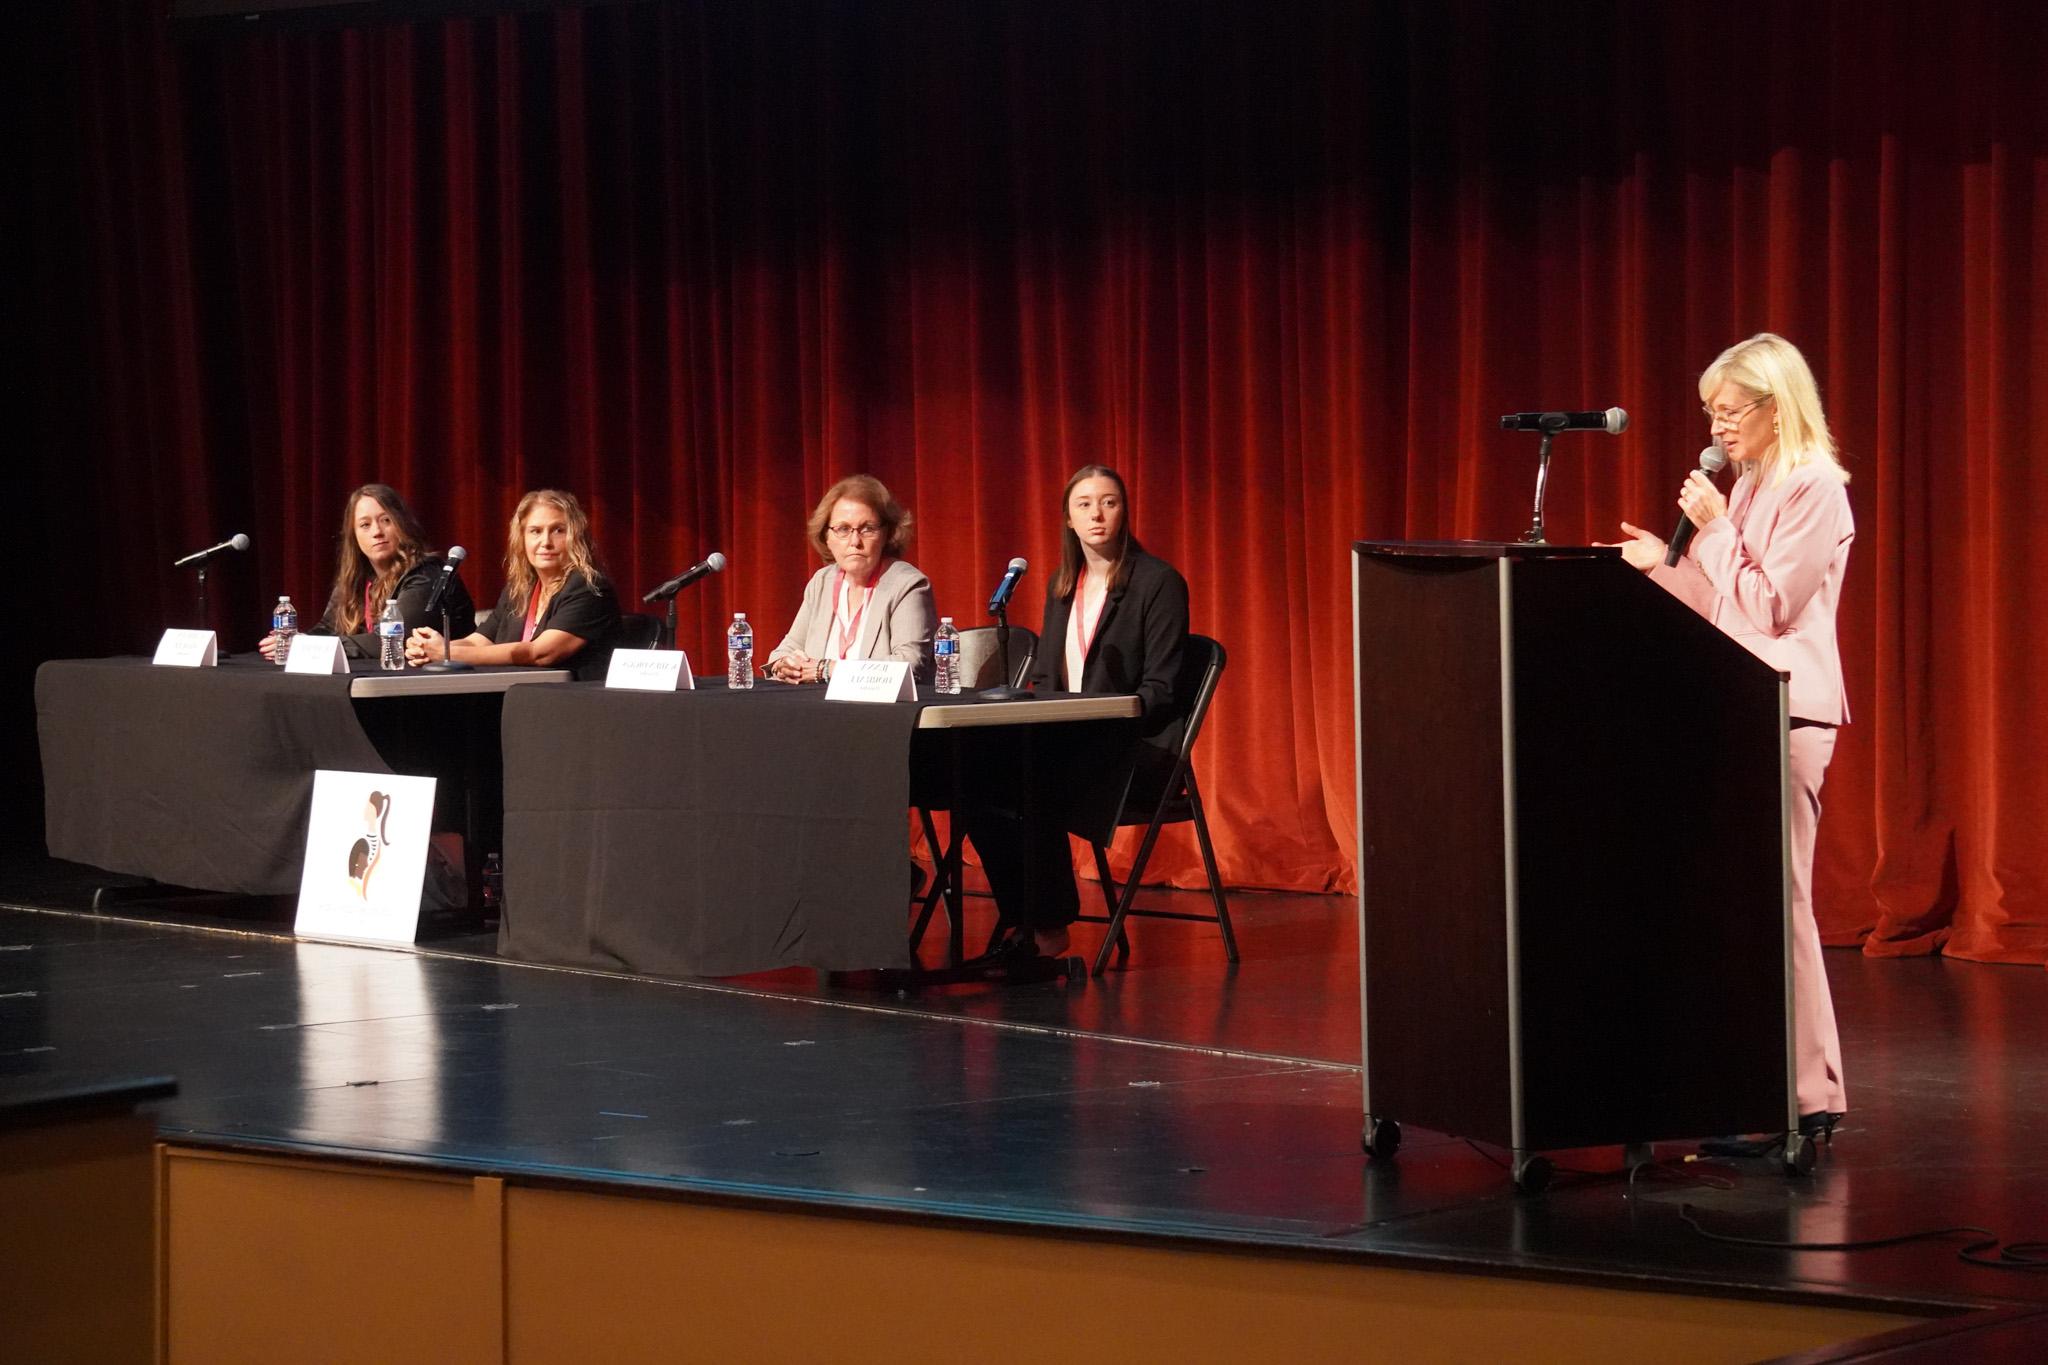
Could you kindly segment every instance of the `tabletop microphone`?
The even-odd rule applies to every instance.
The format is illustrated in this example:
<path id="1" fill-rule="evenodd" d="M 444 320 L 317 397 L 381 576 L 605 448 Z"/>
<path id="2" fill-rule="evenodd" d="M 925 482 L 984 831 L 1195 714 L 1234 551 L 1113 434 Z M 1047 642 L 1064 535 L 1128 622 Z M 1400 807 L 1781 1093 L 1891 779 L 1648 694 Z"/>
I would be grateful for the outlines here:
<path id="1" fill-rule="evenodd" d="M 219 553 L 229 550 L 246 551 L 252 542 L 246 533 L 237 533 L 228 539 L 211 547 L 192 553 L 174 561 L 173 567 L 183 567 L 190 564 L 202 563 Z"/>
<path id="2" fill-rule="evenodd" d="M 1675 567 L 1698 529 L 1692 519 L 1681 511 L 1678 523 L 1668 542 L 1664 562 L 1667 567 Z M 1701 451 L 1697 467 L 1711 476 L 1727 465 L 1727 455 L 1717 438 L 1713 444 Z"/>
<path id="3" fill-rule="evenodd" d="M 709 575 L 721 572 L 728 566 L 728 559 L 720 552 L 714 551 L 703 560 L 645 595 L 642 600 L 646 603 L 673 598 L 680 590 Z"/>
<path id="4" fill-rule="evenodd" d="M 1503 430 L 1553 433 L 1570 430 L 1602 431 L 1615 436 L 1626 430 L 1629 420 L 1627 412 L 1618 406 L 1602 411 L 1584 411 L 1522 412 L 1502 415 L 1500 425 Z"/>
<path id="5" fill-rule="evenodd" d="M 1001 612 L 1006 608 L 1018 582 L 1028 569 L 1028 561 L 1022 556 L 1011 558 L 1007 566 L 1005 574 L 992 595 L 987 609 L 991 615 Z"/>
<path id="6" fill-rule="evenodd" d="M 438 615 L 445 595 L 467 553 L 464 547 L 457 545 L 447 550 L 443 571 L 436 581 L 426 607 L 426 616 L 433 617 Z"/>

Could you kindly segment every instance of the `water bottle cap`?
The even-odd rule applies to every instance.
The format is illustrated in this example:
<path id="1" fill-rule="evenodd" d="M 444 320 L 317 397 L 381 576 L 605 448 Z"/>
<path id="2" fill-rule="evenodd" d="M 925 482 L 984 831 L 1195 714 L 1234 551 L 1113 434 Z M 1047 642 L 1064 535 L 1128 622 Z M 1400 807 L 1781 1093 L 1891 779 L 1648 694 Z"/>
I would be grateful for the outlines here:
<path id="1" fill-rule="evenodd" d="M 288 595 L 280 595 L 278 602 L 281 605 L 290 605 L 290 599 Z"/>
<path id="2" fill-rule="evenodd" d="M 735 612 L 735 621 L 745 621 L 747 618 L 747 613 L 743 612 Z"/>
<path id="3" fill-rule="evenodd" d="M 941 625 L 952 625 L 955 619 L 947 615 L 940 618 Z"/>

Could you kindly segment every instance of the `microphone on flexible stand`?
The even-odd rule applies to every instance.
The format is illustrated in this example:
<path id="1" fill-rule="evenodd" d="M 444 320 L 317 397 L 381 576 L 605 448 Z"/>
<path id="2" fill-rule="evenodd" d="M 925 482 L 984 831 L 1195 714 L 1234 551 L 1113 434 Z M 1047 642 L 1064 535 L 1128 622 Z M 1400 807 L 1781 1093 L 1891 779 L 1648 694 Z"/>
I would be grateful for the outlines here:
<path id="1" fill-rule="evenodd" d="M 667 605 L 666 618 L 656 638 L 656 649 L 673 649 L 677 628 L 676 598 L 682 589 L 707 576 L 724 571 L 728 564 L 727 556 L 714 550 L 701 561 L 643 596 L 643 603 L 665 601 Z"/>
<path id="2" fill-rule="evenodd" d="M 706 576 L 724 571 L 728 564 L 727 557 L 720 552 L 714 551 L 703 560 L 643 596 L 643 603 L 650 603 L 660 600 L 670 600 L 682 589 Z"/>
<path id="3" fill-rule="evenodd" d="M 1676 567 L 1698 528 L 1690 517 L 1681 512 L 1678 523 L 1668 541 L 1664 562 L 1667 567 Z M 1701 451 L 1697 467 L 1711 476 L 1727 465 L 1727 455 L 1717 438 L 1710 446 Z"/>
<path id="4" fill-rule="evenodd" d="M 444 644 L 444 654 L 441 660 L 424 665 L 422 671 L 435 672 L 449 672 L 472 671 L 473 665 L 452 660 L 452 642 L 449 638 L 449 620 L 445 599 L 447 591 L 467 553 L 464 547 L 458 545 L 448 548 L 441 576 L 436 582 L 426 607 L 426 614 L 432 617 L 438 615 Z"/>
<path id="5" fill-rule="evenodd" d="M 1562 411 L 1509 413 L 1499 418 L 1502 430 L 1536 432 L 1540 434 L 1537 477 L 1531 525 L 1522 538 L 1523 544 L 1546 544 L 1545 501 L 1552 443 L 1559 433 L 1573 430 L 1596 431 L 1619 436 L 1629 424 L 1629 414 L 1619 406 L 1600 411 Z"/>
<path id="6" fill-rule="evenodd" d="M 195 567 L 199 629 L 211 629 L 210 610 L 206 582 L 212 557 L 229 550 L 244 552 L 252 545 L 248 534 L 238 532 L 226 540 L 208 548 L 194 552 L 174 561 L 173 568 L 180 568 L 190 565 Z M 228 655 L 220 651 L 216 656 L 224 660 Z"/>
<path id="7" fill-rule="evenodd" d="M 1019 555 L 1009 561 L 1004 575 L 991 597 L 988 610 L 997 620 L 999 656 L 1002 672 L 1001 681 L 997 686 L 982 690 L 979 695 L 992 700 L 1028 699 L 1029 693 L 1014 686 L 1009 660 L 1009 624 L 1007 620 L 1007 606 L 1018 582 L 1028 570 L 1028 561 Z"/>

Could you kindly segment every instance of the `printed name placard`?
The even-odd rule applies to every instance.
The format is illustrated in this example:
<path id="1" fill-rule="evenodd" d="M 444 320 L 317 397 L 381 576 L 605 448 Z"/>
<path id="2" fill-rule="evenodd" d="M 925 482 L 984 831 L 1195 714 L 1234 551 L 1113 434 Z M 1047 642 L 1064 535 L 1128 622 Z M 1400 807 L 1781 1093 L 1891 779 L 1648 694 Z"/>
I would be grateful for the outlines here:
<path id="1" fill-rule="evenodd" d="M 153 659 L 154 665 L 185 667 L 212 667 L 217 665 L 217 639 L 215 631 L 171 628 L 164 632 Z"/>
<path id="2" fill-rule="evenodd" d="M 685 651 L 677 650 L 616 649 L 612 655 L 605 683 L 608 689 L 659 691 L 694 690 L 694 680 Z"/>
<path id="3" fill-rule="evenodd" d="M 916 700 L 909 663 L 898 660 L 858 660 L 841 662 L 833 665 L 826 700 L 888 703 Z"/>
<path id="4" fill-rule="evenodd" d="M 315 774 L 295 932 L 308 937 L 409 944 L 415 941 L 431 829 L 435 778 L 318 769 Z"/>
<path id="5" fill-rule="evenodd" d="M 294 637 L 287 653 L 285 668 L 286 673 L 321 675 L 348 674 L 349 670 L 341 638 L 337 636 L 312 636 L 301 634 Z"/>

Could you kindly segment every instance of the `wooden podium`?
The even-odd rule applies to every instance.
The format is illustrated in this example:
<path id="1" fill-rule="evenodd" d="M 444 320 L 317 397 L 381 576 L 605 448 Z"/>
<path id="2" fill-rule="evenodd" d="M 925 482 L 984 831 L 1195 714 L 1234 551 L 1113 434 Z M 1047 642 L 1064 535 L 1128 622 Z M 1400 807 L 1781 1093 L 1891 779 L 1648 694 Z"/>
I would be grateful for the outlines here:
<path id="1" fill-rule="evenodd" d="M 1518 1185 L 1533 1192 L 1549 1180 L 1548 1150 L 1785 1130 L 1787 1167 L 1810 1169 L 1813 1148 L 1798 1136 L 1791 1047 L 1786 686 L 1783 676 L 1623 562 L 1615 549 L 1518 544 L 1356 542 L 1353 559 L 1364 1099 L 1367 1151 L 1390 1158 L 1406 1123 L 1509 1148 Z"/>

